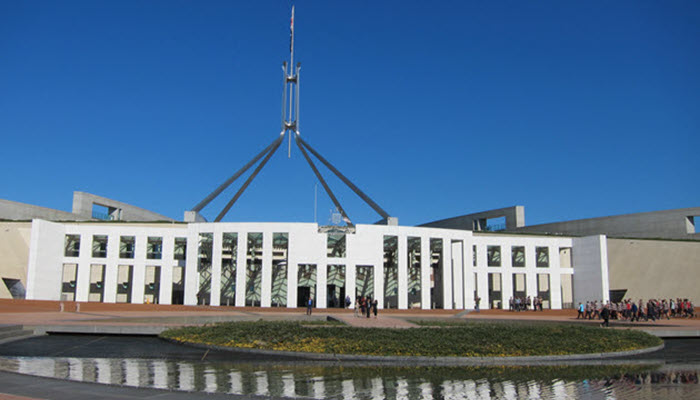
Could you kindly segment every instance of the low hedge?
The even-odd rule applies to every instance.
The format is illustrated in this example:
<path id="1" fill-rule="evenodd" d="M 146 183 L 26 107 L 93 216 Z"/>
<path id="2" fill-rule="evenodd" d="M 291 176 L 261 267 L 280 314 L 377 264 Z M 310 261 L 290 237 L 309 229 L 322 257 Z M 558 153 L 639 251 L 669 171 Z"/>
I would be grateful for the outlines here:
<path id="1" fill-rule="evenodd" d="M 484 322 L 472 322 L 458 326 L 426 327 L 403 329 L 303 326 L 301 322 L 283 321 L 258 321 L 254 322 L 231 322 L 199 327 L 185 327 L 162 332 L 161 337 L 184 343 L 193 343 L 241 348 L 320 353 L 395 356 L 452 356 L 473 357 L 563 355 L 625 351 L 652 347 L 663 343 L 659 338 L 640 331 L 602 328 L 569 324 L 532 325 Z"/>

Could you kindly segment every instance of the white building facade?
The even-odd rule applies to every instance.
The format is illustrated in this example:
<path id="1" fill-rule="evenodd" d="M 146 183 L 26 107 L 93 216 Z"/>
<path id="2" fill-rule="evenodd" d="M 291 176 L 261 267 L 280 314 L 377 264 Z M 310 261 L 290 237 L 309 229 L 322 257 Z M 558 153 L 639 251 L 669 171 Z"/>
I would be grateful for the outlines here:
<path id="1" fill-rule="evenodd" d="M 37 219 L 32 222 L 27 279 L 27 299 L 117 303 L 196 304 L 302 308 L 311 297 L 317 308 L 343 307 L 347 296 L 354 307 L 356 296 L 369 296 L 377 300 L 380 308 L 474 309 L 478 298 L 480 308 L 507 308 L 511 297 L 541 297 L 545 308 L 558 309 L 572 307 L 576 301 L 594 299 L 608 301 L 607 249 L 604 235 L 579 238 L 555 236 L 483 233 L 451 229 L 382 225 L 358 225 L 351 228 L 323 227 L 310 223 L 140 223 L 51 222 Z"/>

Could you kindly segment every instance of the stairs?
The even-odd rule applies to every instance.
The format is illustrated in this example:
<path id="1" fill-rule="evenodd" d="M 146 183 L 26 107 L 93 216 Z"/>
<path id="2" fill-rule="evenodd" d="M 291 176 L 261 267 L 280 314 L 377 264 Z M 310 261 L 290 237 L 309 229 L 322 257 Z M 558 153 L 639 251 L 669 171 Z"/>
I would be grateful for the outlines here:
<path id="1" fill-rule="evenodd" d="M 8 343 L 13 341 L 20 340 L 34 336 L 34 332 L 33 329 L 26 329 L 20 325 L 0 325 L 0 344 Z"/>

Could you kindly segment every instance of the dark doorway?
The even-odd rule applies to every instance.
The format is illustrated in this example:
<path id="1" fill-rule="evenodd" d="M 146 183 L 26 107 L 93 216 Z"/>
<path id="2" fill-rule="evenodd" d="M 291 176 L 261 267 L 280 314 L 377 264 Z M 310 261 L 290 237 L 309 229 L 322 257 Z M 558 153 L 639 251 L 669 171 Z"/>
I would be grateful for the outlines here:
<path id="1" fill-rule="evenodd" d="M 306 307 L 308 303 L 308 300 L 311 295 L 311 288 L 307 286 L 302 286 L 297 288 L 297 307 Z"/>
<path id="2" fill-rule="evenodd" d="M 345 286 L 337 286 L 332 284 L 327 286 L 327 308 L 344 308 L 345 306 L 344 302 L 345 302 Z"/>

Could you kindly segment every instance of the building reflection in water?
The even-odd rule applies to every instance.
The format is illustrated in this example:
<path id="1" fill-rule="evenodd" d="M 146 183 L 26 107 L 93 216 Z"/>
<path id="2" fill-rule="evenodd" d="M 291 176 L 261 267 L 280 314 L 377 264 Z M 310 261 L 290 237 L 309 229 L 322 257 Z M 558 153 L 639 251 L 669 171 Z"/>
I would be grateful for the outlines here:
<path id="1" fill-rule="evenodd" d="M 371 370 L 355 367 L 273 367 L 258 365 L 203 363 L 184 361 L 136 359 L 82 358 L 0 358 L 0 369 L 24 374 L 106 384 L 187 391 L 282 397 L 297 397 L 347 399 L 430 399 L 439 398 L 462 399 L 553 399 L 586 397 L 591 399 L 622 398 L 633 396 L 637 398 L 656 398 L 660 397 L 700 398 L 697 365 L 686 365 L 681 367 L 665 366 L 656 370 L 637 373 L 624 373 L 601 379 L 526 379 L 474 378 L 474 367 L 469 378 L 459 379 L 464 369 L 454 368 L 433 369 L 383 368 L 391 373 L 372 374 Z"/>

